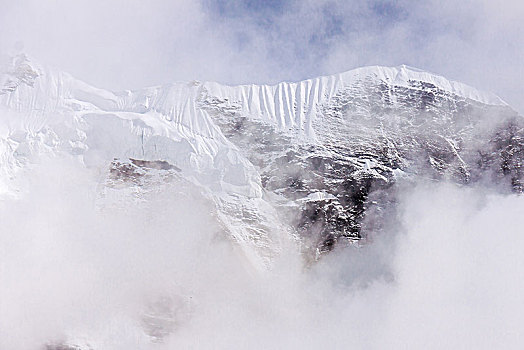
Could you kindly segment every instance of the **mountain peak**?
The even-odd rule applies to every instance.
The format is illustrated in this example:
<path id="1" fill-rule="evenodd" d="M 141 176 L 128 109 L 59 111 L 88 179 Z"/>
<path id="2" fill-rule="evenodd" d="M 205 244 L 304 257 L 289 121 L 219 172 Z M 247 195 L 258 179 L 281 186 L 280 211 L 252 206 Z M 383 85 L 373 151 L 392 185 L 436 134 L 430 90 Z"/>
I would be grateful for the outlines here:
<path id="1" fill-rule="evenodd" d="M 0 190 L 9 195 L 18 191 L 12 180 L 39 155 L 66 155 L 78 160 L 81 165 L 104 173 L 117 158 L 122 175 L 151 171 L 139 164 L 161 164 L 181 170 L 175 174 L 208 193 L 219 217 L 233 238 L 246 248 L 246 254 L 263 264 L 278 250 L 278 230 L 294 230 L 285 223 L 273 230 L 266 229 L 279 221 L 275 206 L 285 203 L 281 210 L 294 210 L 300 221 L 298 232 L 318 238 L 319 249 L 329 249 L 339 238 L 358 239 L 369 195 L 374 188 L 388 189 L 399 175 L 418 172 L 418 159 L 423 159 L 434 176 L 451 176 L 466 182 L 475 177 L 477 164 L 491 164 L 499 159 L 487 157 L 478 160 L 479 152 L 467 143 L 478 138 L 483 113 L 500 123 L 511 111 L 498 97 L 437 75 L 406 66 L 388 67 L 372 66 L 297 82 L 284 82 L 274 85 L 247 85 L 229 86 L 214 82 L 182 82 L 117 93 L 93 87 L 66 73 L 46 68 L 20 54 L 7 63 L 4 75 L 7 88 L 0 95 Z M 522 176 L 515 165 L 513 187 L 520 186 Z M 499 125 L 509 136 L 500 142 L 502 148 L 515 132 Z M 489 146 L 493 135 L 481 135 Z M 516 152 L 507 162 L 517 160 L 521 153 Z"/>
<path id="2" fill-rule="evenodd" d="M 412 82 L 418 81 L 427 83 L 453 94 L 462 97 L 485 104 L 505 106 L 507 105 L 501 98 L 491 93 L 482 91 L 463 83 L 447 79 L 444 76 L 406 65 L 401 65 L 393 67 L 385 66 L 379 66 L 375 65 L 362 67 L 347 71 L 339 74 L 346 80 L 353 80 L 357 79 L 370 78 L 374 77 L 394 86 L 413 86 Z"/>

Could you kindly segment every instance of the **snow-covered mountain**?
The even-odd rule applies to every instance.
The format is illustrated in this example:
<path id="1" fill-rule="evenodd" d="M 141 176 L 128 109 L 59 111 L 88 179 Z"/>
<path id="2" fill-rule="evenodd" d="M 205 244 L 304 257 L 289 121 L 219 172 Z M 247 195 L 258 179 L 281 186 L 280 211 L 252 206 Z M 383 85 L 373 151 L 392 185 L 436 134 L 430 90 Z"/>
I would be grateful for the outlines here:
<path id="1" fill-rule="evenodd" d="M 335 75 L 271 86 L 261 85 L 227 86 L 211 82 L 178 83 L 116 93 L 93 87 L 65 73 L 46 68 L 20 55 L 6 61 L 0 80 L 0 188 L 2 196 L 16 196 L 22 190 L 16 178 L 42 156 L 67 156 L 100 173 L 100 206 L 118 182 L 132 189 L 135 196 L 159 186 L 167 178 L 182 181 L 213 203 L 214 213 L 226 232 L 257 266 L 266 266 L 281 248 L 281 231 L 300 241 L 312 257 L 329 250 L 337 243 L 356 242 L 363 238 L 364 226 L 380 229 L 382 215 L 395 199 L 394 185 L 400 179 L 411 179 L 421 176 L 431 179 L 449 179 L 462 183 L 490 180 L 515 191 L 522 191 L 523 125 L 521 118 L 498 97 L 436 75 L 408 67 L 366 67 Z"/>
<path id="2" fill-rule="evenodd" d="M 128 237 L 134 223 L 118 219 L 100 234 L 94 225 L 71 240 L 93 236 L 95 241 L 115 229 L 122 234 L 107 244 L 86 245 L 93 251 L 100 249 L 103 257 L 112 252 L 128 254 L 119 263 L 132 265 L 120 276 L 119 268 L 108 280 L 125 280 L 124 284 L 114 282 L 117 290 L 136 275 L 147 283 L 149 270 L 141 270 L 141 263 L 155 257 L 134 257 L 138 250 L 130 249 L 125 240 L 138 239 L 136 245 L 153 244 L 153 255 L 167 242 L 169 246 L 153 267 L 165 268 L 172 259 L 172 247 L 181 246 L 177 253 L 185 253 L 184 232 L 170 226 L 176 215 L 169 211 L 178 210 L 190 220 L 212 214 L 199 225 L 189 226 L 193 231 L 202 229 L 228 239 L 246 266 L 267 272 L 283 251 L 299 246 L 307 264 L 319 259 L 338 245 L 362 245 L 398 217 L 395 213 L 399 190 L 422 179 L 428 182 L 451 181 L 465 186 L 483 182 L 501 192 L 523 192 L 524 124 L 522 118 L 498 97 L 437 75 L 406 67 L 365 67 L 336 75 L 271 86 L 261 85 L 227 86 L 211 82 L 186 82 L 116 93 L 93 87 L 65 73 L 47 68 L 21 55 L 1 59 L 0 66 L 0 200 L 12 204 L 28 195 L 29 188 L 22 179 L 40 164 L 56 164 L 56 160 L 65 159 L 96 179 L 93 203 L 98 213 L 118 214 L 119 207 L 139 217 L 137 235 Z M 120 323 L 116 328 L 129 330 L 131 339 L 138 342 L 160 342 L 176 329 L 188 323 L 199 296 L 205 300 L 207 284 L 187 283 L 170 290 L 155 290 L 143 307 L 126 314 L 109 315 L 109 322 Z M 107 348 L 103 339 L 94 339 L 73 327 L 65 330 L 64 341 L 54 335 L 43 334 L 46 349 L 91 349 L 94 340 L 100 348 Z M 183 265 L 192 282 L 192 251 L 172 263 Z M 167 207 L 142 205 L 166 197 L 176 197 L 175 204 Z M 167 230 L 159 232 L 148 228 L 149 220 L 167 221 Z M 63 237 L 59 236 L 35 256 L 42 258 Z M 69 282 L 60 268 L 58 280 L 68 289 Z M 150 209 L 162 211 L 159 215 L 139 215 Z M 205 275 L 211 279 L 219 269 L 213 269 Z M 70 176 L 57 169 L 54 177 Z M 205 248 L 195 260 L 210 253 Z M 141 298 L 131 297 L 132 303 L 142 303 Z M 83 255 L 83 246 L 71 253 Z M 91 293 L 90 281 L 86 275 L 86 288 Z M 110 330 L 111 341 L 120 341 Z M 106 266 L 98 261 L 98 273 Z M 124 247 L 111 250 L 113 243 Z M 238 260 L 227 266 L 231 271 Z M 91 199 L 91 192 L 80 200 Z M 28 235 L 30 243 L 37 236 Z"/>

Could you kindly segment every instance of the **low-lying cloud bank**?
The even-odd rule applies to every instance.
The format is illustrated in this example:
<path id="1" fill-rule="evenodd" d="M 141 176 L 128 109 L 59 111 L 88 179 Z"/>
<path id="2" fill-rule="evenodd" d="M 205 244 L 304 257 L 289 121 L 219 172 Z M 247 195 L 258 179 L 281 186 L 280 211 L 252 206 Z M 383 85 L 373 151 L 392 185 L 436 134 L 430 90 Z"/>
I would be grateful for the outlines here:
<path id="1" fill-rule="evenodd" d="M 205 201 L 193 196 L 186 196 L 176 187 L 152 196 L 148 202 L 135 201 L 125 195 L 114 202 L 100 196 L 97 174 L 88 172 L 69 162 L 54 162 L 51 166 L 37 165 L 32 174 L 24 177 L 28 190 L 20 199 L 0 201 L 0 349 L 35 349 L 47 342 L 67 340 L 89 344 L 94 349 L 170 349 L 175 347 L 216 348 L 439 348 L 518 348 L 523 341 L 521 327 L 524 321 L 523 283 L 520 277 L 524 271 L 523 197 L 492 194 L 483 188 L 469 188 L 446 184 L 423 184 L 402 194 L 397 223 L 360 248 L 344 248 L 331 253 L 313 266 L 306 267 L 294 246 L 277 258 L 271 271 L 259 271 L 250 267 L 242 256 L 221 233 Z M 162 299 L 168 312 L 147 320 Z M 156 330 L 158 335 L 166 330 L 161 342 L 151 343 L 150 335 Z"/>

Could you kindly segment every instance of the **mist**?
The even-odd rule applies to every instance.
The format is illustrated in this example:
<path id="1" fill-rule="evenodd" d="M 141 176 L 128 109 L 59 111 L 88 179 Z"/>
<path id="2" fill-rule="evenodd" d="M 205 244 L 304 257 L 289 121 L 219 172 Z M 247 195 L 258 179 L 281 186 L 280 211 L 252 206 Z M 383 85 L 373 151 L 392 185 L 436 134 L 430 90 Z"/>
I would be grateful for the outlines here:
<path id="1" fill-rule="evenodd" d="M 269 270 L 254 269 L 220 230 L 205 200 L 195 195 L 187 196 L 178 184 L 156 194 L 147 201 L 136 201 L 123 189 L 100 198 L 99 175 L 71 160 L 55 160 L 36 165 L 32 172 L 21 177 L 26 189 L 20 198 L 2 201 L 0 242 L 2 272 L 0 276 L 0 348 L 5 349 L 35 349 L 47 344 L 71 341 L 95 348 L 169 349 L 175 347 L 218 348 L 314 348 L 318 347 L 381 348 L 518 348 L 522 341 L 521 325 L 524 320 L 521 273 L 524 269 L 522 228 L 524 203 L 521 196 L 494 194 L 484 188 L 465 187 L 449 184 L 422 183 L 403 192 L 393 225 L 362 246 L 339 248 L 313 265 L 307 265 L 291 242 Z M 162 300 L 168 303 L 169 322 L 145 326 L 144 317 L 151 306 Z M 55 181 L 58 174 L 63 181 Z"/>

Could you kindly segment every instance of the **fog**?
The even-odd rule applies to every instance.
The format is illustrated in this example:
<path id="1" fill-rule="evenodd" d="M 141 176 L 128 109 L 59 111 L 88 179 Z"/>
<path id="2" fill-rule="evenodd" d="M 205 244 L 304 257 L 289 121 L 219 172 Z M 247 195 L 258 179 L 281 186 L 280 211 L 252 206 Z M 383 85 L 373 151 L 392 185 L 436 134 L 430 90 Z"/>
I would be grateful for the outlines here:
<path id="1" fill-rule="evenodd" d="M 56 160 L 35 166 L 31 173 L 21 177 L 25 190 L 19 199 L 2 201 L 0 211 L 2 226 L 0 237 L 1 256 L 0 293 L 0 349 L 34 349 L 51 342 L 72 341 L 98 349 L 245 348 L 518 348 L 522 341 L 521 327 L 524 317 L 521 274 L 524 269 L 523 197 L 492 194 L 487 189 L 441 183 L 421 184 L 403 191 L 395 223 L 360 248 L 341 248 L 308 267 L 291 243 L 268 270 L 255 270 L 221 233 L 205 200 L 179 194 L 184 190 L 175 185 L 145 202 L 133 201 L 125 191 L 116 190 L 113 199 L 100 197 L 99 174 L 87 172 L 74 161 Z M 159 342 L 151 342 L 143 322 L 149 304 L 168 299 L 171 320 L 161 326 L 168 331 Z"/>

